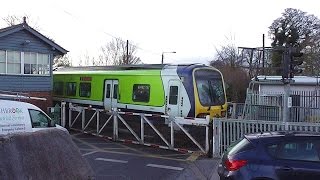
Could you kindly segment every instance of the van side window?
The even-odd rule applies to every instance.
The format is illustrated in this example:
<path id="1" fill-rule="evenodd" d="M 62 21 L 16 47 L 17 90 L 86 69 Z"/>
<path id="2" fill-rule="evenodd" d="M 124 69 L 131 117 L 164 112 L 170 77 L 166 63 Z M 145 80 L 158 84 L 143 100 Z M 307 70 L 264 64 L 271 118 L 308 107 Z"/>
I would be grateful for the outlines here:
<path id="1" fill-rule="evenodd" d="M 133 89 L 133 93 L 132 100 L 135 102 L 149 102 L 150 96 L 150 85 L 146 84 L 134 84 Z"/>
<path id="2" fill-rule="evenodd" d="M 82 97 L 90 97 L 91 95 L 91 83 L 80 83 L 80 87 L 79 96 Z"/>
<path id="3" fill-rule="evenodd" d="M 69 96 L 75 96 L 76 94 L 76 83 L 74 82 L 67 82 L 66 85 L 66 95 Z"/>
<path id="4" fill-rule="evenodd" d="M 53 94 L 56 95 L 63 95 L 63 82 L 54 82 L 53 85 Z"/>
<path id="5" fill-rule="evenodd" d="M 49 120 L 47 116 L 40 111 L 32 109 L 29 109 L 30 119 L 31 117 L 32 127 L 35 128 L 41 128 L 48 127 L 49 125 Z"/>

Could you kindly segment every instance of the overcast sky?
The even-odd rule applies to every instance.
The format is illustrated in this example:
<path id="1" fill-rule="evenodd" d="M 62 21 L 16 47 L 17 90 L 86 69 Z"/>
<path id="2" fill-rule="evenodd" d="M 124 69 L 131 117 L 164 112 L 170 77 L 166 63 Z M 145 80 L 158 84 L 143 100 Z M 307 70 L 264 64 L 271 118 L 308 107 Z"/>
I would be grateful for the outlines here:
<path id="1" fill-rule="evenodd" d="M 144 63 L 161 63 L 161 56 L 162 52 L 176 51 L 176 54 L 165 54 L 164 63 L 206 63 L 215 55 L 215 49 L 232 42 L 237 46 L 248 47 L 262 47 L 262 34 L 266 34 L 266 46 L 270 46 L 270 41 L 268 37 L 268 28 L 275 19 L 280 17 L 285 8 L 295 8 L 320 17 L 320 1 L 316 0 L 222 0 L 108 0 L 56 0 L 52 1 L 22 0 L 1 1 L 0 12 L 1 18 L 11 15 L 21 16 L 28 15 L 33 19 L 29 24 L 36 23 L 41 33 L 53 39 L 60 45 L 68 50 L 74 65 L 78 65 L 80 58 L 87 54 L 93 57 L 98 57 L 100 47 L 110 41 L 113 35 L 138 45 L 138 55 Z M 1 27 L 5 26 L 4 21 L 0 22 Z"/>

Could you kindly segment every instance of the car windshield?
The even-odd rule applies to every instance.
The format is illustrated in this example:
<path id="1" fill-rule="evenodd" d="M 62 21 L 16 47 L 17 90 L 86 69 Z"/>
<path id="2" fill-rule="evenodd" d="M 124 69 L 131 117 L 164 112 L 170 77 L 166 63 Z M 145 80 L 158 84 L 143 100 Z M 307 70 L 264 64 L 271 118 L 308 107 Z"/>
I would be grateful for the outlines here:
<path id="1" fill-rule="evenodd" d="M 198 93 L 199 99 L 200 99 L 200 103 L 204 106 L 223 105 L 225 102 L 225 97 L 222 79 L 221 75 L 216 71 L 210 70 L 199 70 L 195 72 L 195 76 Z"/>

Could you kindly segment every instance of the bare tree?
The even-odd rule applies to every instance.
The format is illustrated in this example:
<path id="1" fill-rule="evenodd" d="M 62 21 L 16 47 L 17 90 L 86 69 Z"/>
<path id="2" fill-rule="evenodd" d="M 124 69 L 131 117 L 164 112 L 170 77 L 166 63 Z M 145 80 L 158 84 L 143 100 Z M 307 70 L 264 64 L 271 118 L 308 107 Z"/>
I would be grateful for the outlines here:
<path id="1" fill-rule="evenodd" d="M 22 23 L 23 23 L 24 19 L 25 18 L 28 24 L 30 24 L 31 27 L 36 30 L 39 31 L 40 28 L 39 27 L 37 23 L 37 20 L 35 20 L 29 15 L 19 16 L 13 15 L 9 15 L 7 16 L 2 18 L 2 20 L 8 25 L 6 26 L 11 26 L 16 25 Z"/>
<path id="2" fill-rule="evenodd" d="M 93 57 L 91 60 L 92 60 L 92 65 L 95 66 L 103 66 L 104 64 L 103 60 L 100 55 L 97 59 Z"/>
<path id="3" fill-rule="evenodd" d="M 67 67 L 72 66 L 71 59 L 69 55 L 65 55 L 63 56 L 57 56 L 54 60 L 53 68 L 54 67 Z"/>
<path id="4" fill-rule="evenodd" d="M 141 62 L 140 58 L 135 56 L 137 49 L 136 45 L 132 44 L 133 43 L 128 43 L 120 38 L 114 38 L 112 41 L 101 47 L 101 52 L 103 53 L 99 56 L 99 60 L 105 64 L 106 65 L 118 65 L 133 64 L 137 64 L 141 63 Z M 128 47 L 128 52 L 127 50 Z"/>
<path id="5" fill-rule="evenodd" d="M 95 60 L 95 59 L 94 57 L 90 57 L 87 51 L 86 53 L 79 58 L 80 59 L 79 66 L 88 66 L 92 65 Z"/>
<path id="6" fill-rule="evenodd" d="M 245 100 L 246 94 L 246 89 L 250 80 L 250 78 L 247 71 L 244 67 L 244 59 L 247 59 L 240 56 L 244 55 L 246 54 L 239 54 L 238 49 L 234 44 L 230 44 L 226 46 L 222 46 L 220 50 L 216 48 L 216 54 L 214 60 L 210 62 L 210 65 L 215 67 L 220 70 L 224 77 L 224 78 L 226 85 L 226 89 L 227 93 L 228 101 L 238 102 L 242 102 Z"/>
<path id="7" fill-rule="evenodd" d="M 211 62 L 216 61 L 223 63 L 221 64 L 227 65 L 234 68 L 234 67 L 238 67 L 242 64 L 240 56 L 238 54 L 237 47 L 233 44 L 229 44 L 225 46 L 221 46 L 221 49 L 217 49 L 216 47 L 216 54 L 213 61 Z"/>

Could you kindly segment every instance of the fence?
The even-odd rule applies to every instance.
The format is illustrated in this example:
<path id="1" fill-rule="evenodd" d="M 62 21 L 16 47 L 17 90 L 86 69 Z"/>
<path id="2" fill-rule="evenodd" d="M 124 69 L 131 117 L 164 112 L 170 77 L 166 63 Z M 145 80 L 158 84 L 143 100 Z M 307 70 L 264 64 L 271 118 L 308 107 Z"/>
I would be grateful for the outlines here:
<path id="1" fill-rule="evenodd" d="M 260 120 L 249 120 L 229 119 L 215 118 L 213 122 L 213 156 L 218 157 L 222 155 L 222 154 L 230 145 L 238 140 L 246 134 L 251 133 L 265 132 L 276 131 L 282 131 L 286 130 L 319 132 L 320 132 L 320 123 L 293 122 L 266 121 Z"/>
<path id="2" fill-rule="evenodd" d="M 284 95 L 278 92 L 270 92 L 266 93 L 262 92 L 253 92 L 248 90 L 245 104 L 243 108 L 243 113 L 241 117 L 243 119 L 249 120 L 256 119 L 268 121 L 283 121 L 284 101 Z M 313 91 L 291 91 L 289 101 L 289 119 L 285 121 L 294 122 L 320 122 L 320 90 Z M 235 110 L 236 113 L 239 110 Z M 235 117 L 240 117 L 238 116 L 232 116 Z"/>

